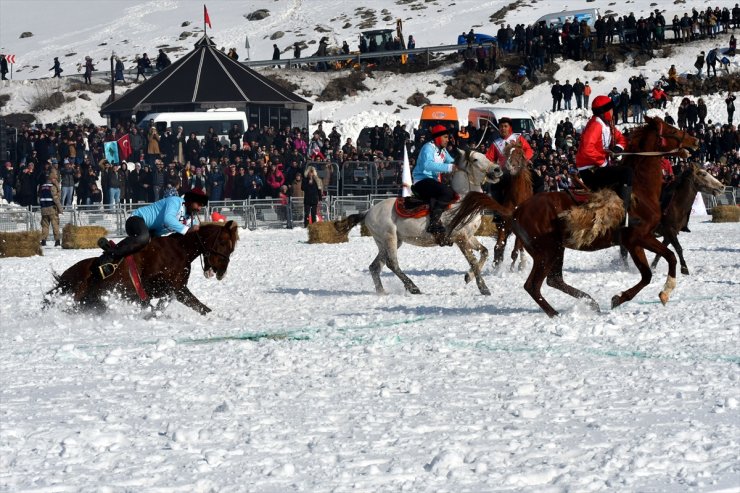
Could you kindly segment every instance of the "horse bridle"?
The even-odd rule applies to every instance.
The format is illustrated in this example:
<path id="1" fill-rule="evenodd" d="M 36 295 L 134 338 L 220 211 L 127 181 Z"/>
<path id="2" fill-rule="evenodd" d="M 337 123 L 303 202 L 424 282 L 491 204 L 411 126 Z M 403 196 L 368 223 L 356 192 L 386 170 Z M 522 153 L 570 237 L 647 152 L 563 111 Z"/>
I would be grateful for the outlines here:
<path id="1" fill-rule="evenodd" d="M 218 239 L 219 234 L 216 234 L 211 244 L 211 248 L 207 248 L 200 234 L 199 229 L 195 233 L 201 248 L 201 266 L 204 273 L 208 271 L 207 270 L 213 268 L 209 260 L 212 255 L 215 256 L 220 257 L 225 260 L 227 268 L 230 261 L 230 257 L 215 250 L 213 247 Z M 195 216 L 200 224 L 200 218 L 196 213 Z"/>
<path id="2" fill-rule="evenodd" d="M 659 128 L 658 135 L 661 145 L 669 139 L 674 139 L 679 146 L 669 151 L 654 151 L 632 152 L 621 152 L 617 155 L 624 156 L 661 156 L 674 154 L 681 151 L 683 149 L 680 144 L 685 138 L 687 134 L 686 130 L 682 130 L 681 138 L 675 135 L 663 135 L 663 123 L 659 123 Z"/>
<path id="3" fill-rule="evenodd" d="M 467 170 L 468 166 L 469 168 L 470 157 L 473 151 L 469 150 L 465 150 L 465 160 L 466 164 L 465 168 L 458 168 L 465 172 L 468 177 L 472 176 Z M 489 174 L 494 172 L 486 170 L 483 173 L 482 179 L 478 185 L 482 188 L 485 184 Z M 493 168 L 497 164 L 492 162 L 489 168 Z M 469 183 L 472 184 L 473 182 L 469 177 Z"/>

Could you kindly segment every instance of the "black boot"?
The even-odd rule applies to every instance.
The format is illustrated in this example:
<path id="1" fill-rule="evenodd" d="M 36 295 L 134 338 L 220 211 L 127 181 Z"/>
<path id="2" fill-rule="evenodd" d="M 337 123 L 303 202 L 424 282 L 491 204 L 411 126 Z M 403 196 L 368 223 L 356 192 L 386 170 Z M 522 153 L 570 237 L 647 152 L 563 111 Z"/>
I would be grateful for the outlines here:
<path id="1" fill-rule="evenodd" d="M 60 240 L 56 239 L 58 240 L 55 240 L 54 246 L 57 247 L 61 246 L 61 244 Z"/>
<path id="2" fill-rule="evenodd" d="M 94 266 L 94 271 L 103 279 L 105 279 L 114 273 L 118 266 L 119 260 L 114 253 L 116 249 L 115 246 L 110 243 L 108 239 L 101 237 L 97 243 L 104 253 L 99 257 L 97 262 Z"/>
<path id="3" fill-rule="evenodd" d="M 444 211 L 443 206 L 435 199 L 431 199 L 429 205 L 430 209 L 429 222 L 428 226 L 426 230 L 428 233 L 435 235 L 446 232 L 445 227 L 441 224 L 441 217 Z"/>
<path id="4" fill-rule="evenodd" d="M 41 240 L 40 245 L 42 246 L 46 246 L 47 244 L 46 240 L 44 239 L 45 240 Z"/>

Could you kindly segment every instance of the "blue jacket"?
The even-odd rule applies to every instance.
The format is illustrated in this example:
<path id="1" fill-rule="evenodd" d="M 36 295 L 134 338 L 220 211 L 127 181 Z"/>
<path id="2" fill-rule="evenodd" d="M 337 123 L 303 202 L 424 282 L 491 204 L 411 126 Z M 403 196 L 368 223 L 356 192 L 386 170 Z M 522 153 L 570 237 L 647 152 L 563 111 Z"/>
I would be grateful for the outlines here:
<path id="1" fill-rule="evenodd" d="M 144 220 L 149 230 L 154 232 L 154 236 L 164 236 L 174 233 L 186 234 L 191 224 L 199 224 L 197 217 L 191 217 L 186 211 L 183 198 L 178 196 L 172 196 L 160 200 L 150 205 L 142 207 L 134 211 L 131 215 L 140 217 Z"/>
<path id="2" fill-rule="evenodd" d="M 449 155 L 445 149 L 439 149 L 434 142 L 428 142 L 421 147 L 413 172 L 413 179 L 414 183 L 427 178 L 431 178 L 436 180 L 439 173 L 448 173 L 452 171 L 453 167 L 454 159 Z"/>

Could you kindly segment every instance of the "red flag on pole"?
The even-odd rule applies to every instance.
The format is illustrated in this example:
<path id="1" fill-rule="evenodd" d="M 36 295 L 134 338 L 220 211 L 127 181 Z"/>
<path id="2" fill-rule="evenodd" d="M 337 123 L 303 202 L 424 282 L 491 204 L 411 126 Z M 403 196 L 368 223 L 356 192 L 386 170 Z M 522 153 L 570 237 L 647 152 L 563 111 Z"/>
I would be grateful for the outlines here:
<path id="1" fill-rule="evenodd" d="M 119 149 L 119 157 L 123 160 L 127 160 L 132 154 L 132 149 L 128 133 L 117 140 Z"/>
<path id="2" fill-rule="evenodd" d="M 204 3 L 204 23 L 208 25 L 208 27 L 210 27 L 212 28 L 208 12 L 206 7 Z"/>

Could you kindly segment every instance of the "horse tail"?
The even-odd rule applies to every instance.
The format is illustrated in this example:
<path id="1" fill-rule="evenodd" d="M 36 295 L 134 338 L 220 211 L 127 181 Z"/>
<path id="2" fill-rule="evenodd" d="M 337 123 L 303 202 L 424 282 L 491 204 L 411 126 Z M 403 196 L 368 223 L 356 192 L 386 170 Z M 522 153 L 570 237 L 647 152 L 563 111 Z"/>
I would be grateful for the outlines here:
<path id="1" fill-rule="evenodd" d="M 358 224 L 363 222 L 368 211 L 363 211 L 365 212 L 350 215 L 342 219 L 333 222 L 335 228 L 338 233 L 343 235 L 348 233 Z"/>
<path id="2" fill-rule="evenodd" d="M 497 212 L 506 218 L 510 218 L 513 212 L 513 208 L 508 208 L 500 204 L 485 193 L 479 192 L 469 192 L 460 203 L 454 216 L 448 225 L 448 230 L 453 231 L 458 227 L 467 225 L 471 221 L 478 215 L 487 210 L 491 210 Z"/>

